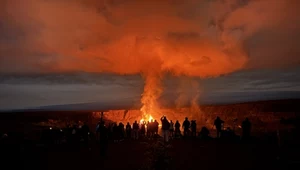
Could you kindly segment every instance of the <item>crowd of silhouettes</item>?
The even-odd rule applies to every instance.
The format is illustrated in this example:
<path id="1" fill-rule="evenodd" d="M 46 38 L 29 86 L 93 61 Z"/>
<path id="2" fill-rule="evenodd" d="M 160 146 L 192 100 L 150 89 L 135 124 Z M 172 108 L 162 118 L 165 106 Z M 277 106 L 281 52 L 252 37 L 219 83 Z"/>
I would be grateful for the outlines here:
<path id="1" fill-rule="evenodd" d="M 187 116 L 181 125 L 177 119 L 175 123 L 171 120 L 168 120 L 166 116 L 162 116 L 159 123 L 157 120 L 145 121 L 140 122 L 136 121 L 131 125 L 129 121 L 125 126 L 122 122 L 116 123 L 110 123 L 106 122 L 101 118 L 96 127 L 95 132 L 95 136 L 90 130 L 89 126 L 85 123 L 76 123 L 67 125 L 67 127 L 62 129 L 58 128 L 49 127 L 48 129 L 43 130 L 41 137 L 41 141 L 47 144 L 68 144 L 71 146 L 76 146 L 81 145 L 89 148 L 89 142 L 94 136 L 99 146 L 100 152 L 102 156 L 106 156 L 107 148 L 109 141 L 116 143 L 120 142 L 126 139 L 132 140 L 147 139 L 152 140 L 156 139 L 160 137 L 167 143 L 171 140 L 177 138 L 194 138 L 199 137 L 202 139 L 210 139 L 210 132 L 207 127 L 203 126 L 199 132 L 197 132 L 197 124 L 196 120 L 189 120 Z M 224 121 L 219 117 L 217 117 L 214 122 L 214 125 L 216 129 L 216 137 L 219 138 L 229 138 L 235 135 L 233 130 L 229 128 L 224 129 Z M 251 130 L 251 123 L 247 117 L 242 123 L 242 139 L 249 139 Z M 6 134 L 2 136 L 3 139 L 8 138 Z M 161 126 L 161 132 L 159 135 L 159 128 Z M 181 129 L 184 129 L 182 134 Z"/>
<path id="2" fill-rule="evenodd" d="M 74 123 L 73 125 L 69 124 L 64 128 L 58 128 L 50 127 L 46 129 L 43 130 L 41 134 L 41 141 L 46 144 L 68 144 L 74 146 L 76 146 L 81 144 L 84 146 L 88 147 L 90 138 L 90 131 L 89 126 L 85 123 Z"/>
<path id="3" fill-rule="evenodd" d="M 159 132 L 159 127 L 160 125 L 157 120 L 153 120 L 146 122 L 144 121 L 140 122 L 136 121 L 131 125 L 128 121 L 125 127 L 123 123 L 109 123 L 107 127 L 102 119 L 98 124 L 96 129 L 97 139 L 99 142 L 101 155 L 105 156 L 108 142 L 110 139 L 116 143 L 121 141 L 125 139 L 136 140 L 143 139 L 147 139 L 151 140 L 160 137 Z M 161 136 L 164 142 L 168 143 L 170 139 L 179 138 L 183 136 L 185 138 L 194 138 L 199 137 L 202 139 L 211 139 L 210 132 L 207 127 L 203 126 L 199 132 L 197 132 L 197 124 L 196 120 L 190 120 L 186 117 L 181 126 L 181 125 L 177 119 L 174 125 L 173 120 L 168 120 L 166 116 L 162 116 L 160 120 L 161 122 Z M 214 125 L 216 129 L 216 138 L 227 138 L 231 139 L 236 137 L 234 130 L 228 128 L 224 128 L 224 121 L 219 117 L 217 117 L 214 122 Z M 242 139 L 250 139 L 251 123 L 247 117 L 242 123 Z M 183 135 L 181 134 L 181 127 L 183 130 Z"/>
<path id="4" fill-rule="evenodd" d="M 140 122 L 136 121 L 131 125 L 129 121 L 125 126 L 121 121 L 119 124 L 115 123 L 109 123 L 107 127 L 103 125 L 107 130 L 107 138 L 112 140 L 116 143 L 121 141 L 125 139 L 131 139 L 135 140 L 144 139 L 153 139 L 159 137 L 159 127 L 161 124 L 161 136 L 165 142 L 169 142 L 170 139 L 179 138 L 183 136 L 184 138 L 189 137 L 200 137 L 205 139 L 209 138 L 210 134 L 209 129 L 205 126 L 201 128 L 200 132 L 197 132 L 197 124 L 196 120 L 189 120 L 187 116 L 181 125 L 177 119 L 174 125 L 173 120 L 168 120 L 166 116 L 162 116 L 160 120 L 160 125 L 157 120 L 152 120 L 147 122 L 143 121 Z M 214 125 L 216 129 L 216 138 L 226 137 L 230 137 L 235 135 L 234 131 L 230 128 L 224 128 L 224 121 L 219 117 L 217 117 L 214 122 Z M 242 133 L 243 139 L 247 139 L 250 137 L 251 123 L 247 117 L 242 124 L 242 129 L 243 129 Z M 98 133 L 100 132 L 99 128 L 101 123 L 100 121 L 95 131 Z M 183 135 L 181 132 L 181 127 L 183 130 Z M 99 136 L 100 134 L 96 135 Z"/>
<path id="5" fill-rule="evenodd" d="M 218 116 L 216 118 L 209 127 L 213 126 L 216 133 L 212 136 L 211 132 L 212 130 L 205 126 L 199 127 L 198 121 L 191 119 L 191 120 L 187 117 L 181 122 L 178 120 L 169 120 L 167 116 L 162 116 L 159 121 L 155 120 L 147 121 L 140 121 L 128 122 L 124 124 L 121 122 L 114 123 L 114 122 L 105 121 L 102 119 L 98 122 L 96 128 L 91 130 L 87 124 L 79 122 L 66 125 L 66 128 L 48 127 L 43 130 L 41 134 L 41 142 L 46 145 L 42 146 L 55 146 L 52 148 L 65 148 L 73 150 L 80 148 L 88 148 L 88 150 L 94 150 L 106 160 L 110 146 L 119 145 L 114 143 L 118 143 L 124 140 L 127 142 L 150 140 L 156 141 L 160 137 L 166 144 L 177 138 L 190 139 L 194 139 L 198 138 L 206 140 L 211 140 L 213 137 L 221 139 L 217 141 L 222 141 L 222 139 L 233 139 L 237 141 L 241 139 L 251 143 L 251 133 L 252 125 L 249 119 L 247 118 L 240 122 L 241 134 L 241 138 L 235 134 L 235 128 L 237 119 L 233 119 L 233 130 L 225 126 L 226 122 Z M 14 146 L 12 141 L 12 135 L 9 133 L 4 133 L 0 135 L 0 150 L 7 155 L 7 153 L 11 153 L 14 149 L 19 152 L 18 148 L 7 146 Z M 295 123 L 288 120 L 282 119 L 280 123 L 285 124 L 292 124 Z M 279 147 L 284 146 L 284 138 L 281 143 L 279 136 L 277 140 Z M 61 145 L 64 147 L 56 147 L 56 145 Z M 232 122 L 227 122 L 231 125 Z M 18 138 L 16 141 L 20 141 Z"/>

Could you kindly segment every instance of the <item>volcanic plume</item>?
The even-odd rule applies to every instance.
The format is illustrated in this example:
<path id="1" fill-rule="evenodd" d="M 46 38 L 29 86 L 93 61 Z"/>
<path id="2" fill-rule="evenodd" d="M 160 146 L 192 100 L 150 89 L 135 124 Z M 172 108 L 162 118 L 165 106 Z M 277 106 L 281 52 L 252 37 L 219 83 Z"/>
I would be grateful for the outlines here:
<path id="1" fill-rule="evenodd" d="M 291 36 L 299 30 L 299 18 L 296 12 L 300 2 L 293 0 L 259 0 L 255 1 L 241 0 L 218 0 L 214 1 L 200 0 L 95 0 L 4 0 L 0 6 L 1 31 L 5 36 L 0 37 L 0 71 L 10 73 L 63 72 L 83 71 L 88 72 L 109 72 L 119 74 L 141 74 L 145 81 L 145 85 L 141 100 L 143 106 L 141 110 L 145 114 L 155 114 L 159 112 L 159 105 L 157 101 L 163 90 L 161 81 L 166 73 L 171 73 L 176 76 L 210 77 L 233 72 L 248 67 L 267 67 L 271 58 L 275 61 L 274 65 L 289 64 L 299 62 L 299 54 L 298 41 L 294 40 L 286 45 L 281 42 Z M 264 47 L 271 48 L 273 42 L 275 46 L 280 43 L 280 48 L 272 49 L 270 54 Z M 268 42 L 259 46 L 255 43 L 257 39 L 262 39 L 261 42 Z M 279 38 L 271 42 L 267 40 L 277 34 Z M 285 52 L 289 54 L 282 63 L 281 57 Z M 293 19 L 293 24 L 289 23 L 287 19 Z M 197 104 L 196 100 L 190 103 Z M 195 99 L 200 96 L 196 94 Z"/>

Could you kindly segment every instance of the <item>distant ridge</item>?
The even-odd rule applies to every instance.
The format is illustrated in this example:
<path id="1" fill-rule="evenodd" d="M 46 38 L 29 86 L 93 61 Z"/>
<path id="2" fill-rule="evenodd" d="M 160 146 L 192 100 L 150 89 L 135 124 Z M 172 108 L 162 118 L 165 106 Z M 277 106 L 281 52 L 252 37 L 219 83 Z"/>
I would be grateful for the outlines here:
<path id="1" fill-rule="evenodd" d="M 199 99 L 199 105 L 225 105 L 245 103 L 262 102 L 270 101 L 287 100 L 300 100 L 300 92 L 264 92 L 257 94 L 257 92 L 253 93 L 237 92 L 235 93 L 231 93 L 231 95 L 221 94 L 213 94 L 208 97 Z M 113 102 L 109 101 L 105 102 L 98 102 L 82 103 L 59 105 L 54 105 L 44 106 L 32 108 L 19 109 L 5 110 L 0 110 L 0 112 L 17 112 L 40 111 L 98 111 L 117 110 L 121 110 L 138 109 L 142 107 L 139 100 L 134 101 L 129 99 L 123 102 Z M 175 106 L 174 102 L 165 102 L 171 100 L 165 100 L 166 98 L 173 99 L 177 97 L 172 94 L 167 94 L 161 98 L 159 102 L 162 108 L 174 108 Z M 190 105 L 187 102 L 186 106 Z"/>

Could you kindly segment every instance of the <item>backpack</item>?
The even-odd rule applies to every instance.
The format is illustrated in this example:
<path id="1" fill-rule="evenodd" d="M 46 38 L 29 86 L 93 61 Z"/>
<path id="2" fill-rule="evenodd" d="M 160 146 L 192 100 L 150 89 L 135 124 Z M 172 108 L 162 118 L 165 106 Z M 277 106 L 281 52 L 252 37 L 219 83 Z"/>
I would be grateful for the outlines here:
<path id="1" fill-rule="evenodd" d="M 100 125 L 98 124 L 96 128 L 96 132 L 99 132 L 100 130 Z"/>

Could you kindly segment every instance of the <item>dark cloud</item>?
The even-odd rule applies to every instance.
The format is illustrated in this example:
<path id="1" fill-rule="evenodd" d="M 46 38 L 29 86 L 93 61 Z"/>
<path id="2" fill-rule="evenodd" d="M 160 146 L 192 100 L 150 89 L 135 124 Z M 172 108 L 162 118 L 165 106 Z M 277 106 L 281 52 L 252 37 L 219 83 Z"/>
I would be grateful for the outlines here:
<path id="1" fill-rule="evenodd" d="M 131 85 L 132 83 L 136 83 L 136 86 L 142 86 L 143 82 L 140 76 L 136 75 L 126 75 L 128 76 L 121 75 L 109 74 L 91 73 L 81 72 L 79 73 L 63 73 L 41 74 L 34 74 L 16 75 L 6 74 L 0 75 L 0 84 L 9 84 L 13 85 L 20 84 L 18 85 L 26 84 L 30 84 L 34 85 L 39 84 L 46 84 L 44 85 L 51 84 L 63 84 L 68 85 L 77 84 L 94 85 L 92 84 L 107 85 L 122 85 L 126 86 L 127 85 Z"/>
<path id="2" fill-rule="evenodd" d="M 92 73 L 82 73 L 56 74 L 37 75 L 5 75 L 0 76 L 0 104 L 1 108 L 22 108 L 64 104 L 97 102 L 96 103 L 101 104 L 101 102 L 114 104 L 115 102 L 123 104 L 134 105 L 138 104 L 143 90 L 143 81 L 141 77 L 137 75 L 133 76 L 125 76 L 106 74 Z M 295 68 L 276 70 L 251 70 L 238 72 L 218 78 L 202 79 L 186 77 L 179 77 L 167 76 L 163 83 L 164 92 L 159 100 L 161 104 L 167 102 L 174 104 L 175 100 L 179 96 L 181 92 L 184 92 L 186 101 L 189 101 L 195 97 L 196 93 L 200 93 L 199 102 L 206 103 L 242 102 L 258 100 L 262 100 L 292 98 L 300 98 L 300 73 L 300 67 Z M 192 85 L 196 80 L 201 86 L 201 91 L 197 92 Z"/>

